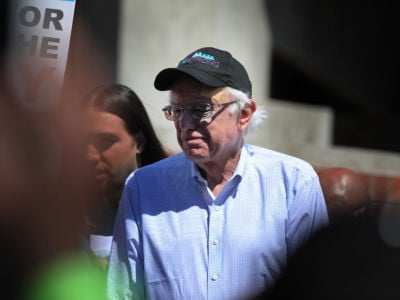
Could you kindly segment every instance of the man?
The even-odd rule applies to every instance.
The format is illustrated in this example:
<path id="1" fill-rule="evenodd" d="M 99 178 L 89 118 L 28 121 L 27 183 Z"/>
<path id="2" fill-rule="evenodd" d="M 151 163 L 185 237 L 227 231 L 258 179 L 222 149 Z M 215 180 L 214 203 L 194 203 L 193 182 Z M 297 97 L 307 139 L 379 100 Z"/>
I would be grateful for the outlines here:
<path id="1" fill-rule="evenodd" d="M 174 122 L 178 141 L 184 152 L 138 170 L 128 180 L 122 198 L 115 227 L 109 273 L 109 298 L 114 299 L 241 299 L 255 295 L 274 282 L 281 272 L 289 256 L 317 230 L 328 223 L 327 211 L 318 178 L 310 165 L 296 158 L 244 143 L 244 134 L 258 123 L 261 117 L 251 96 L 251 84 L 245 68 L 228 52 L 208 47 L 195 51 L 182 60 L 177 67 L 163 70 L 155 78 L 155 87 L 159 90 L 170 90 L 170 104 L 163 109 L 167 119 Z"/>

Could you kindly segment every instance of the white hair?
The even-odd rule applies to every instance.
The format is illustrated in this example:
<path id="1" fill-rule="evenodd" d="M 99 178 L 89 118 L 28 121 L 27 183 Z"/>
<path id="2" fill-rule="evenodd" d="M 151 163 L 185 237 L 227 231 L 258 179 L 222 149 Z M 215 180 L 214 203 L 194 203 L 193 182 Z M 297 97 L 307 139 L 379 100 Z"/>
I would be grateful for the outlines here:
<path id="1" fill-rule="evenodd" d="M 254 101 L 249 95 L 239 90 L 235 89 L 231 87 L 224 87 L 223 90 L 228 92 L 230 96 L 231 101 L 238 100 L 237 105 L 231 105 L 231 113 L 235 113 L 243 109 L 247 105 L 251 104 L 252 101 Z M 259 128 L 264 120 L 267 116 L 267 112 L 264 106 L 257 106 L 256 110 L 253 115 L 247 128 L 246 127 L 245 135 L 249 133 L 254 131 Z"/>

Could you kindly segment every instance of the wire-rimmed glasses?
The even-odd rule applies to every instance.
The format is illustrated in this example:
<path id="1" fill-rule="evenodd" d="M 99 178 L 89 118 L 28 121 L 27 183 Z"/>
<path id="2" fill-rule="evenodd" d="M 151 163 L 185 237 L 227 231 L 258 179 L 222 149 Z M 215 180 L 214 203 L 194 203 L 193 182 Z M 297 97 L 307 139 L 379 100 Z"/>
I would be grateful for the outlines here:
<path id="1" fill-rule="evenodd" d="M 213 114 L 216 108 L 223 107 L 239 102 L 236 100 L 231 102 L 214 104 L 208 103 L 198 103 L 190 104 L 185 106 L 172 104 L 165 106 L 162 110 L 165 114 L 167 120 L 174 121 L 179 120 L 185 110 L 186 110 L 193 120 L 200 120 L 210 118 Z"/>

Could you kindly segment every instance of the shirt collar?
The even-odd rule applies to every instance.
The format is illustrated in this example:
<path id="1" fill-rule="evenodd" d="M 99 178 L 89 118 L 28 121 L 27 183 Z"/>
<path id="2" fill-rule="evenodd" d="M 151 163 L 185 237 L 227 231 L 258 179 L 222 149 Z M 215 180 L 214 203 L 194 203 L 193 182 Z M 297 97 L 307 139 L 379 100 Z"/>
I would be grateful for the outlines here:
<path id="1" fill-rule="evenodd" d="M 246 163 L 249 157 L 249 154 L 247 144 L 244 144 L 242 147 L 240 157 L 232 178 L 230 180 L 237 177 L 242 178 L 244 174 L 246 166 Z M 190 160 L 191 168 L 191 177 L 199 181 L 205 181 L 205 180 L 201 175 L 199 169 L 196 164 L 191 161 Z"/>

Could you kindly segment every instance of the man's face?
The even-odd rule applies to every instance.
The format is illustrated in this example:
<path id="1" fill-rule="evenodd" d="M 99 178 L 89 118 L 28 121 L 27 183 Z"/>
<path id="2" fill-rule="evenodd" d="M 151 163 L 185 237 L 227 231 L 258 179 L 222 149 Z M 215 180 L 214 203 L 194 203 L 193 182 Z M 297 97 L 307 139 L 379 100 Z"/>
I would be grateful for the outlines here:
<path id="1" fill-rule="evenodd" d="M 174 121 L 177 132 L 177 139 L 179 144 L 187 157 L 196 163 L 218 162 L 220 160 L 224 160 L 235 154 L 242 147 L 243 132 L 242 128 L 239 124 L 239 113 L 231 114 L 229 105 L 222 107 L 217 107 L 210 117 L 203 120 L 195 120 L 185 110 L 178 120 Z M 230 98 L 228 93 L 222 89 L 210 88 L 189 77 L 182 77 L 175 82 L 171 90 L 171 104 L 185 106 L 199 103 L 222 104 L 236 100 Z"/>
<path id="2" fill-rule="evenodd" d="M 88 111 L 88 128 L 90 139 L 90 143 L 88 147 L 88 159 L 93 167 L 95 179 L 100 191 L 106 193 L 122 186 L 126 178 L 133 170 L 137 169 L 137 155 L 139 151 L 135 138 L 128 133 L 124 121 L 116 115 L 92 109 Z"/>

